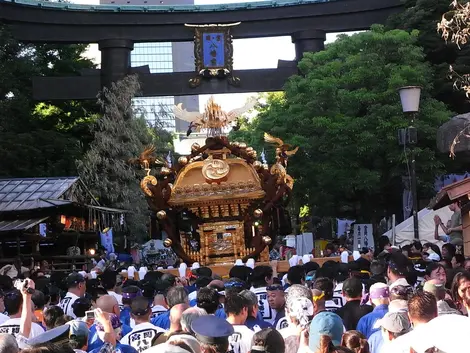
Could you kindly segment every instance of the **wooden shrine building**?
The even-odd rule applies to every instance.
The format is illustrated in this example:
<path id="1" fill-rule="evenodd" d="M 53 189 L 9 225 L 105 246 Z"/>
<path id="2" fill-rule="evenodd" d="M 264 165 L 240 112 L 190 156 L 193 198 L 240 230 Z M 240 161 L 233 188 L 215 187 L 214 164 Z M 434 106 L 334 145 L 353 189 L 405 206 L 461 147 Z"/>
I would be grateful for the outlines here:
<path id="1" fill-rule="evenodd" d="M 11 263 L 14 257 L 21 255 L 25 258 L 33 257 L 35 261 L 44 260 L 52 261 L 57 270 L 66 270 L 73 266 L 79 267 L 85 265 L 91 258 L 87 252 L 91 249 L 95 249 L 99 241 L 99 232 L 107 227 L 118 229 L 123 227 L 125 211 L 103 207 L 99 203 L 93 196 L 79 177 L 53 177 L 45 178 L 0 179 L 0 263 Z M 66 251 L 73 247 L 73 252 Z"/>

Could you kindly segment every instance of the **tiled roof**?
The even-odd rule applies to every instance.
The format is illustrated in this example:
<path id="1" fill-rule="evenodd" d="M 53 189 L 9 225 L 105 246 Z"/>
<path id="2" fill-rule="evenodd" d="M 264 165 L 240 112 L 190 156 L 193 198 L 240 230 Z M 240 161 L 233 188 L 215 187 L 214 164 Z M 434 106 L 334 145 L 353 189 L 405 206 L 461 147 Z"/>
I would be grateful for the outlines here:
<path id="1" fill-rule="evenodd" d="M 19 220 L 10 220 L 0 221 L 0 232 L 19 231 L 26 230 L 33 227 L 38 224 L 47 219 L 49 217 L 46 217 L 42 218 L 23 219 Z"/>
<path id="2" fill-rule="evenodd" d="M 72 187 L 79 179 L 78 177 L 57 177 L 55 178 L 36 178 L 14 179 L 0 179 L 0 212 L 11 211 L 19 211 L 60 206 L 71 201 L 60 199 L 64 193 Z"/>

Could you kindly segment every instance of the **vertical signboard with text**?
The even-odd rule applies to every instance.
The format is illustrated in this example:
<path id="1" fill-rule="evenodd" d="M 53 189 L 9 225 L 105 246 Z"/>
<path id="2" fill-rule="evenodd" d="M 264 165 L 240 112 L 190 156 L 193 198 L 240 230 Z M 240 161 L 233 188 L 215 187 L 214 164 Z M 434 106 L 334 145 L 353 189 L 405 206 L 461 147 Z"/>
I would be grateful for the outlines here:
<path id="1" fill-rule="evenodd" d="M 353 250 L 360 250 L 365 247 L 374 249 L 374 245 L 373 228 L 372 224 L 354 224 L 354 240 L 353 244 L 354 248 Z"/>

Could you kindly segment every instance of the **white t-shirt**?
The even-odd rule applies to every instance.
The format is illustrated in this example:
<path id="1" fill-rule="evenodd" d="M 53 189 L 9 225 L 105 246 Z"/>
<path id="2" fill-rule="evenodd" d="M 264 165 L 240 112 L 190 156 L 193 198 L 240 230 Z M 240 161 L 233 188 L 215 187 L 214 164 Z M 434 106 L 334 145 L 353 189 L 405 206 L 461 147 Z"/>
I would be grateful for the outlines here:
<path id="1" fill-rule="evenodd" d="M 287 318 L 288 317 L 282 317 L 281 320 L 280 318 L 276 324 L 275 330 L 276 329 L 278 331 L 282 329 L 287 328 L 289 324 Z"/>
<path id="2" fill-rule="evenodd" d="M 342 264 L 343 263 L 348 263 L 349 261 L 349 252 L 347 251 L 343 251 L 340 256 Z"/>
<path id="3" fill-rule="evenodd" d="M 122 295 L 115 293 L 117 292 L 112 291 L 108 291 L 108 294 L 114 297 L 117 301 L 120 307 L 123 305 L 122 302 Z"/>
<path id="4" fill-rule="evenodd" d="M 328 311 L 335 312 L 342 307 L 340 304 L 339 304 L 334 300 L 329 300 L 325 302 L 325 309 Z"/>
<path id="5" fill-rule="evenodd" d="M 153 341 L 159 336 L 159 333 L 165 332 L 165 330 L 152 324 L 148 322 L 146 323 L 142 323 L 135 326 L 130 333 L 129 333 L 120 340 L 121 344 L 129 345 L 136 349 L 139 353 L 144 351 L 148 349 L 152 346 Z"/>
<path id="6" fill-rule="evenodd" d="M 345 305 L 346 301 L 342 293 L 343 283 L 341 282 L 342 283 L 337 283 L 335 289 L 334 287 L 333 296 L 333 300 L 337 305 L 341 306 L 341 307 Z"/>
<path id="7" fill-rule="evenodd" d="M 229 338 L 229 342 L 230 348 L 228 349 L 234 352 L 232 353 L 248 353 L 251 349 L 251 344 L 254 332 L 244 325 L 232 325 L 235 331 Z"/>
<path id="8" fill-rule="evenodd" d="M 15 318 L 13 319 L 9 319 L 0 325 L 0 333 L 7 333 L 15 336 L 16 338 L 20 331 L 20 328 L 21 318 Z M 35 323 L 32 323 L 31 330 L 30 334 L 28 338 L 30 339 L 35 337 L 45 332 L 43 328 L 39 325 Z"/>
<path id="9" fill-rule="evenodd" d="M 273 325 L 276 315 L 276 311 L 270 307 L 268 302 L 267 295 L 266 287 L 254 288 L 252 286 L 251 291 L 257 295 L 259 311 L 261 315 L 263 320 L 268 322 Z"/>
<path id="10" fill-rule="evenodd" d="M 75 319 L 76 319 L 76 317 L 73 311 L 73 305 L 76 300 L 80 298 L 76 295 L 72 293 L 68 292 L 67 292 L 66 296 L 60 301 L 59 305 L 63 310 L 65 315 L 67 315 Z"/>
<path id="11" fill-rule="evenodd" d="M 423 329 L 427 324 L 422 324 L 417 326 L 411 331 L 397 338 L 390 342 L 384 343 L 380 352 L 381 353 L 409 353 L 413 342 L 415 342 L 422 335 L 421 333 Z"/>
<path id="12" fill-rule="evenodd" d="M 2 324 L 8 320 L 10 319 L 10 317 L 1 313 L 0 314 L 0 324 Z"/>

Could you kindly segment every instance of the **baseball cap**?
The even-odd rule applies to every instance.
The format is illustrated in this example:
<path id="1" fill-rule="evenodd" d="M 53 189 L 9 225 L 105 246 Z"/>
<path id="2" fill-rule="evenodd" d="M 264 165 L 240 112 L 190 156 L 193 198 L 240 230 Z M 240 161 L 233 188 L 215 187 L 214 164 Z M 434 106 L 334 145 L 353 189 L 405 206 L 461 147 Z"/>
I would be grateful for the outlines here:
<path id="1" fill-rule="evenodd" d="M 408 304 L 407 300 L 400 299 L 396 299 L 391 301 L 388 308 L 389 312 L 407 312 L 408 310 Z"/>
<path id="2" fill-rule="evenodd" d="M 445 288 L 443 284 L 432 283 L 431 281 L 426 281 L 428 282 L 425 282 L 423 287 L 423 291 L 428 292 L 432 294 L 437 297 L 440 292 L 445 291 Z"/>
<path id="3" fill-rule="evenodd" d="M 74 310 L 83 311 L 89 311 L 92 305 L 91 300 L 85 297 L 81 297 L 77 299 L 76 299 L 74 303 L 73 302 L 72 307 Z"/>
<path id="4" fill-rule="evenodd" d="M 40 334 L 33 338 L 27 340 L 27 346 L 36 346 L 41 345 L 45 343 L 59 343 L 67 341 L 69 337 L 70 324 L 65 324 Z"/>
<path id="5" fill-rule="evenodd" d="M 195 282 L 196 288 L 200 289 L 201 288 L 208 286 L 212 281 L 212 278 L 207 276 L 198 276 Z"/>
<path id="6" fill-rule="evenodd" d="M 374 325 L 375 329 L 379 328 L 383 328 L 388 331 L 394 333 L 405 333 L 409 331 L 411 327 L 410 322 L 406 313 L 398 312 L 387 312 L 383 318 L 376 321 Z"/>
<path id="7" fill-rule="evenodd" d="M 330 337 L 334 345 L 336 346 L 340 345 L 341 340 L 343 333 L 343 323 L 341 318 L 337 314 L 330 312 L 325 311 L 320 313 L 316 314 L 310 324 L 309 337 L 309 347 L 312 351 L 316 352 L 320 347 L 320 339 L 322 335 L 326 335 Z"/>
<path id="8" fill-rule="evenodd" d="M 357 297 L 362 295 L 363 286 L 361 280 L 356 277 L 352 277 L 347 279 L 346 279 L 343 284 L 342 291 L 348 295 L 349 296 L 353 295 L 353 296 Z"/>
<path id="9" fill-rule="evenodd" d="M 200 267 L 196 269 L 194 269 L 191 271 L 194 276 L 199 277 L 212 277 L 212 270 L 208 267 Z"/>
<path id="10" fill-rule="evenodd" d="M 79 283 L 84 283 L 85 281 L 85 279 L 81 274 L 77 273 L 71 273 L 66 277 L 65 281 L 67 288 L 69 288 L 73 287 Z"/>
<path id="11" fill-rule="evenodd" d="M 69 327 L 70 325 L 69 338 L 77 337 L 76 338 L 82 337 L 86 338 L 89 334 L 89 330 L 87 325 L 84 321 L 74 320 L 68 323 Z"/>
<path id="12" fill-rule="evenodd" d="M 390 293 L 389 288 L 388 286 L 384 284 L 379 282 L 380 283 L 376 283 L 371 286 L 369 291 L 371 300 L 372 299 L 381 299 L 388 298 L 390 297 Z"/>
<path id="13" fill-rule="evenodd" d="M 229 338 L 234 332 L 233 326 L 224 319 L 211 315 L 203 315 L 194 320 L 191 325 L 191 329 L 195 332 L 197 339 L 201 342 L 207 344 L 214 344 L 227 343 Z"/>
<path id="14" fill-rule="evenodd" d="M 151 311 L 150 304 L 147 298 L 141 297 L 137 297 L 132 301 L 131 306 L 131 311 L 132 315 L 139 316 L 143 316 L 147 314 Z"/>

